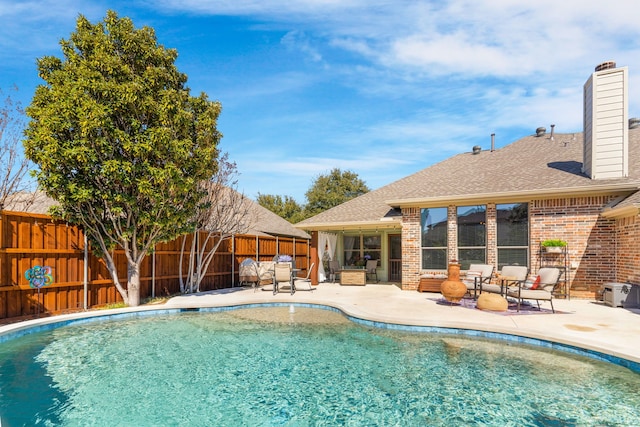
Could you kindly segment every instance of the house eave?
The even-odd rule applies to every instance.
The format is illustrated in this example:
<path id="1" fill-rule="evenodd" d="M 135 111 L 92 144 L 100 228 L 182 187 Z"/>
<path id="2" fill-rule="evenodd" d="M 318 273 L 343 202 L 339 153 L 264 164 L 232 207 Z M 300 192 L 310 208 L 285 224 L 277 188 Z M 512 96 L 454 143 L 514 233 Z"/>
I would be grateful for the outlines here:
<path id="1" fill-rule="evenodd" d="M 539 189 L 533 190 L 468 194 L 462 195 L 454 195 L 420 198 L 410 198 L 385 200 L 390 206 L 399 208 L 414 207 L 428 207 L 455 204 L 515 203 L 529 201 L 535 199 L 548 199 L 565 197 L 588 196 L 625 192 L 637 191 L 639 187 L 637 183 L 627 183 L 617 184 L 607 184 L 576 187 L 570 187 L 558 189 L 541 190 Z"/>
<path id="2" fill-rule="evenodd" d="M 371 221 L 351 221 L 329 222 L 324 222 L 304 224 L 293 224 L 294 227 L 307 231 L 333 231 L 340 230 L 344 231 L 348 230 L 352 231 L 357 230 L 378 230 L 380 231 L 390 229 L 401 229 L 401 220 L 399 219 L 383 219 Z"/>
<path id="3" fill-rule="evenodd" d="M 620 208 L 606 208 L 601 214 L 602 217 L 610 219 L 617 219 L 624 218 L 633 217 L 640 214 L 640 206 L 636 204 L 632 204 L 634 205 L 627 206 Z"/>

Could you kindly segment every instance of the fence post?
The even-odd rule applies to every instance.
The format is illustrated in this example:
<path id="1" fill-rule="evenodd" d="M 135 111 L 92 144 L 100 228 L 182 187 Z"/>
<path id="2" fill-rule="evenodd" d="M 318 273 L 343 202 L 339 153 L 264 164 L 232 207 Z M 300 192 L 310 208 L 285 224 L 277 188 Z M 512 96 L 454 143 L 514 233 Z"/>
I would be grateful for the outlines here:
<path id="1" fill-rule="evenodd" d="M 231 264 L 232 284 L 232 288 L 235 287 L 235 259 L 236 261 L 235 254 L 235 236 L 233 233 L 231 236 Z"/>
<path id="2" fill-rule="evenodd" d="M 157 245 L 156 245 L 153 252 L 152 253 L 152 288 L 151 292 L 152 294 L 152 298 L 155 298 L 155 275 L 156 255 Z"/>
<path id="3" fill-rule="evenodd" d="M 88 240 L 86 230 L 83 230 L 84 242 L 84 264 L 83 273 L 84 291 L 83 306 L 84 310 L 88 310 L 88 257 L 89 259 L 88 252 Z"/>

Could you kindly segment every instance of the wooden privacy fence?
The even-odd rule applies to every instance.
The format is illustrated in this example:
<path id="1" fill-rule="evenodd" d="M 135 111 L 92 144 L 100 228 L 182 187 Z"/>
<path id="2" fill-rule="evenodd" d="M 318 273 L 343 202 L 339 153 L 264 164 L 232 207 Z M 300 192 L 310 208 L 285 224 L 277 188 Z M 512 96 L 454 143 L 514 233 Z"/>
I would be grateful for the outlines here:
<path id="1" fill-rule="evenodd" d="M 82 228 L 52 219 L 46 215 L 4 211 L 0 216 L 0 319 L 83 309 L 122 301 L 104 262 L 89 250 L 85 251 L 85 240 Z M 245 235 L 235 235 L 220 245 L 201 285 L 202 291 L 231 287 L 239 283 L 238 272 L 240 263 L 247 258 L 259 260 L 271 260 L 276 254 L 286 254 L 295 257 L 297 267 L 302 268 L 305 274 L 309 264 L 309 240 L 300 238 Z M 154 296 L 172 295 L 179 292 L 179 266 L 183 237 L 157 245 L 154 251 L 148 255 L 141 265 L 141 299 Z M 120 280 L 126 287 L 127 270 L 126 259 L 123 251 L 116 250 L 114 256 Z M 185 258 L 182 273 L 187 274 Z M 193 238 L 191 234 L 187 239 L 187 246 Z"/>

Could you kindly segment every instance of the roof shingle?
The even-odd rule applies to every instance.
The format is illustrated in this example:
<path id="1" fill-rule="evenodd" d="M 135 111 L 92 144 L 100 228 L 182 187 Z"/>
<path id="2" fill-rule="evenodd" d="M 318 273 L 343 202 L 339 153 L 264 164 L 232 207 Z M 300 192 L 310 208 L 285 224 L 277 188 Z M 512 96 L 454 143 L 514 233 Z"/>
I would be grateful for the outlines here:
<path id="1" fill-rule="evenodd" d="M 421 206 L 480 197 L 489 198 L 501 195 L 514 198 L 556 193 L 561 194 L 609 190 L 626 191 L 630 193 L 640 188 L 640 129 L 629 129 L 629 176 L 625 178 L 593 180 L 581 172 L 583 157 L 583 133 L 555 134 L 552 141 L 549 134 L 541 136 L 528 136 L 495 151 L 485 150 L 475 155 L 471 152 L 459 154 L 378 189 L 372 191 L 296 224 L 299 228 L 312 229 L 334 223 L 345 224 L 369 223 L 379 221 L 395 206 Z"/>

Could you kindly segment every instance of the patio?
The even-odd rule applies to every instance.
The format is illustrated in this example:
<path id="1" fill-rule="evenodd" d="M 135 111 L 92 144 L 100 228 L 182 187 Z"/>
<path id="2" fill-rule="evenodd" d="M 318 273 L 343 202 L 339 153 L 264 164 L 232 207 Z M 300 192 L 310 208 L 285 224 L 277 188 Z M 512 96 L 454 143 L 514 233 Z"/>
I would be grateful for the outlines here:
<path id="1" fill-rule="evenodd" d="M 405 325 L 445 327 L 477 330 L 522 336 L 552 341 L 609 354 L 640 363 L 640 346 L 637 341 L 640 336 L 640 309 L 626 309 L 609 307 L 598 301 L 553 299 L 557 314 L 548 313 L 509 315 L 473 309 L 464 306 L 443 304 L 441 294 L 403 291 L 393 284 L 368 284 L 364 286 L 342 286 L 336 283 L 321 283 L 313 292 L 300 291 L 293 294 L 256 291 L 250 288 L 234 288 L 171 298 L 163 307 L 172 308 L 214 307 L 256 303 L 306 303 L 328 305 L 342 310 L 345 314 L 366 320 Z M 542 303 L 543 310 L 548 304 Z"/>

